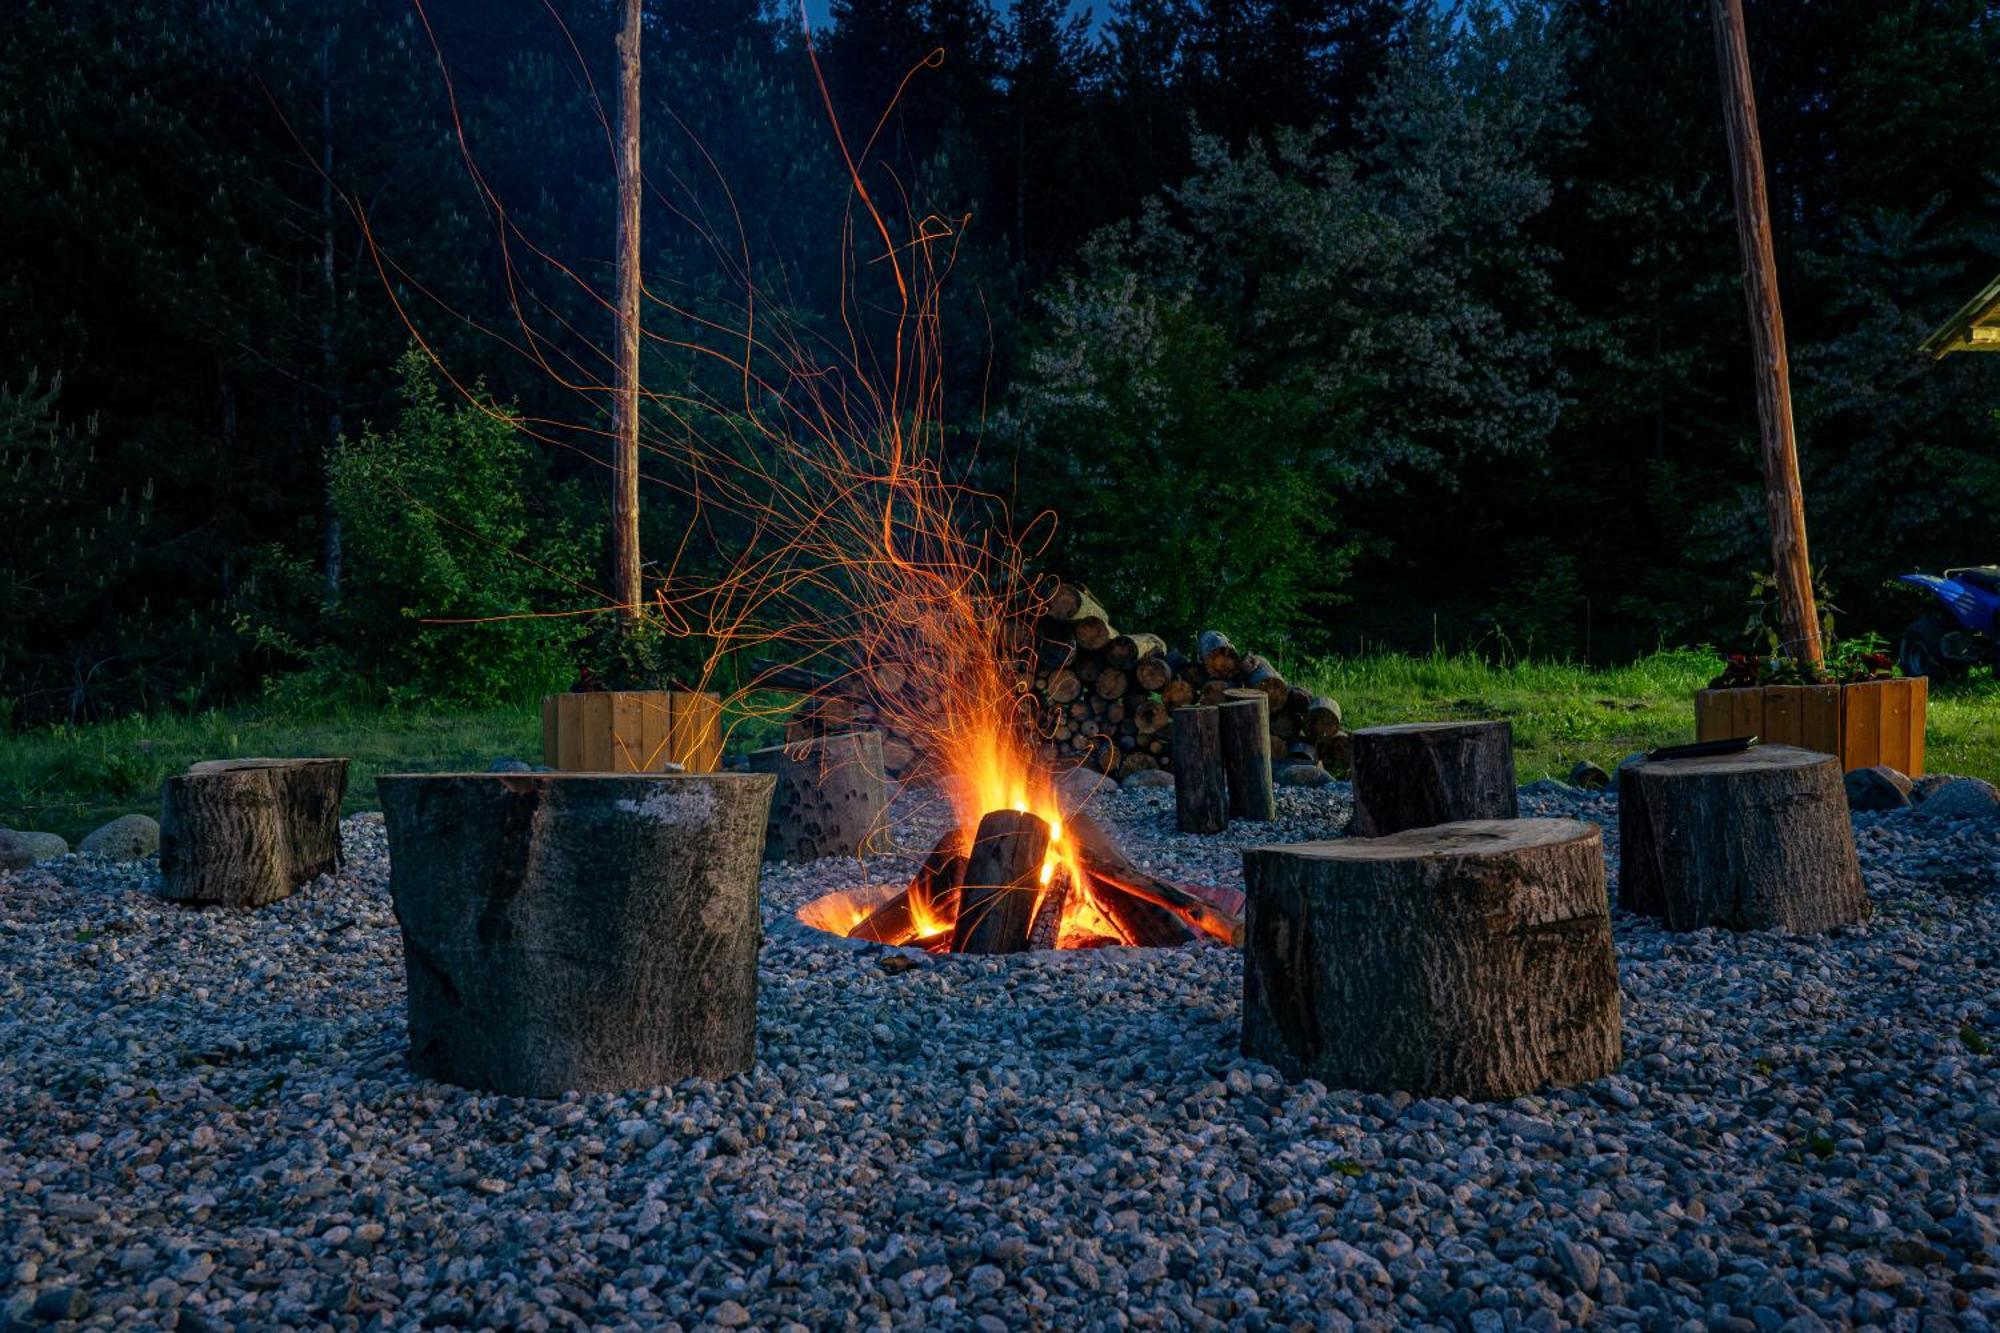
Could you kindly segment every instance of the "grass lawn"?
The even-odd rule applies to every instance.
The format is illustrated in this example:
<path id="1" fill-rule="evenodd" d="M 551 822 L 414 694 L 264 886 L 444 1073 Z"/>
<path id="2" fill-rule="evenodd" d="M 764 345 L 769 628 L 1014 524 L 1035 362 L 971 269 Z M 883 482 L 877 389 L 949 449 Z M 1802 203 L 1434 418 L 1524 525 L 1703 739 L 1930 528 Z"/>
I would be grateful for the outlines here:
<path id="1" fill-rule="evenodd" d="M 259 706 L 187 717 L 132 718 L 92 726 L 32 732 L 0 741 L 0 826 L 56 832 L 73 841 L 112 816 L 132 811 L 156 812 L 160 781 L 198 759 L 255 756 L 344 755 L 352 758 L 349 810 L 375 808 L 374 777 L 392 771 L 483 769 L 498 755 L 539 759 L 540 723 L 532 708 L 452 715 L 401 711 L 298 717 Z M 1296 672 L 1301 683 L 1339 699 L 1350 727 L 1458 717 L 1507 717 L 1514 722 L 1518 778 L 1564 777 L 1580 757 L 1610 767 L 1631 750 L 1692 739 L 1692 693 L 1712 675 L 1714 659 L 1704 652 L 1661 653 L 1613 670 L 1534 662 L 1497 666 L 1471 656 L 1377 656 L 1327 661 Z M 1982 672 L 1974 682 L 1933 692 L 1929 711 L 1928 769 L 2000 780 L 2000 685 Z M 743 727 L 731 748 L 770 743 L 770 723 Z"/>

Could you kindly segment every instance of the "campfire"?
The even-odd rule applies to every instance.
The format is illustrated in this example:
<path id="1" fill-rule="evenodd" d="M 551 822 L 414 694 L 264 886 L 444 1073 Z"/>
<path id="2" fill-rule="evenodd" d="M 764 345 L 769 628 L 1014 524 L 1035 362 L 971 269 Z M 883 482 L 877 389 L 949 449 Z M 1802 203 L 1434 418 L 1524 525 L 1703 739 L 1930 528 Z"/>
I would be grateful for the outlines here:
<path id="1" fill-rule="evenodd" d="M 1232 944 L 1241 943 L 1240 897 L 1223 890 L 1194 888 L 1148 874 L 1128 859 L 1091 816 L 1078 812 L 1064 817 L 1049 803 L 1032 810 L 1026 800 L 986 813 L 970 833 L 955 827 L 941 838 L 906 886 L 883 897 L 882 891 L 844 895 L 812 905 L 801 917 L 819 928 L 880 944 L 915 947 L 934 953 L 1006 954 L 1035 949 L 1073 949 L 1115 946 L 1162 947 L 1182 945 L 1204 937 Z"/>

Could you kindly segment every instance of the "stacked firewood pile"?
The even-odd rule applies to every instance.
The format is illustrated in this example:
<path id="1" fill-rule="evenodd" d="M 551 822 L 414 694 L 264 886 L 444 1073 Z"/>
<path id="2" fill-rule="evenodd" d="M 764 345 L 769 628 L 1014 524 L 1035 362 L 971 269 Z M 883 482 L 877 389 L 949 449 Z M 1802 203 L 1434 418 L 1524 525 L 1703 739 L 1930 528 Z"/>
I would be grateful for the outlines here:
<path id="1" fill-rule="evenodd" d="M 1170 726 L 1172 710 L 1194 704 L 1216 705 L 1247 690 L 1268 698 L 1273 765 L 1313 764 L 1344 772 L 1349 744 L 1338 703 L 1289 683 L 1265 657 L 1240 651 L 1221 631 L 1203 631 L 1190 655 L 1174 651 L 1157 634 L 1117 632 L 1094 597 L 1080 587 L 1062 584 L 1050 598 L 1037 645 L 1032 686 L 1043 704 L 1042 753 L 1045 761 L 1057 767 L 1083 764 L 1123 778 L 1147 769 L 1171 771 Z"/>
<path id="2" fill-rule="evenodd" d="M 1084 766 L 1124 779 L 1137 772 L 1172 769 L 1169 741 L 1172 710 L 1193 704 L 1219 704 L 1236 691 L 1259 692 L 1268 699 L 1273 767 L 1305 763 L 1344 773 L 1348 762 L 1348 737 L 1337 702 L 1290 684 L 1265 657 L 1239 651 L 1222 631 L 1203 631 L 1190 654 L 1171 649 L 1159 635 L 1118 632 L 1099 603 L 1079 585 L 1058 585 L 1014 666 L 1037 706 L 1023 715 L 1034 720 L 1040 758 L 1054 771 Z M 895 780 L 913 776 L 922 760 L 918 738 L 904 734 L 879 700 L 895 698 L 905 690 L 905 672 L 894 663 L 875 663 L 866 677 L 822 674 L 764 664 L 768 684 L 814 692 L 813 697 L 788 724 L 788 742 L 869 727 L 883 731 L 885 772 Z"/>

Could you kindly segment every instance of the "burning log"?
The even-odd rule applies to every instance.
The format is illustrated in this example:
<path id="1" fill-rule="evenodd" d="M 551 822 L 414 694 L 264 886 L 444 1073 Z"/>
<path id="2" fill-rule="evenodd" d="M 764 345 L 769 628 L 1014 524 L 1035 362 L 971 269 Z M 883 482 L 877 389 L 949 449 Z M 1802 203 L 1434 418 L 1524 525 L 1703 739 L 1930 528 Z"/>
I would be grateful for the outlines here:
<path id="1" fill-rule="evenodd" d="M 924 938 L 927 925 L 935 935 L 937 924 L 948 926 L 957 916 L 959 896 L 967 861 L 962 834 L 954 828 L 945 834 L 925 859 L 909 885 L 849 932 L 849 936 L 887 945 L 910 944 Z"/>
<path id="2" fill-rule="evenodd" d="M 1049 824 L 1032 813 L 1004 809 L 988 812 L 981 820 L 968 855 L 952 939 L 952 952 L 984 954 L 1014 953 L 1026 949 L 1042 867 L 1050 838 Z"/>
<path id="3" fill-rule="evenodd" d="M 1257 689 L 1236 689 L 1218 711 L 1221 759 L 1231 816 L 1263 822 L 1275 820 L 1277 814 L 1271 762 L 1272 751 L 1268 696 Z"/>
<path id="4" fill-rule="evenodd" d="M 1175 776 L 1177 825 L 1183 833 L 1217 833 L 1226 829 L 1228 821 L 1228 796 L 1222 762 L 1218 709 L 1202 706 L 1177 709 L 1172 716 L 1172 765 Z"/>
<path id="5" fill-rule="evenodd" d="M 1112 892 L 1099 894 L 1100 901 L 1114 894 L 1129 895 L 1169 912 L 1194 930 L 1233 946 L 1241 943 L 1243 923 L 1241 917 L 1226 911 L 1182 885 L 1152 875 L 1135 865 L 1091 817 L 1078 813 L 1065 822 L 1065 834 L 1096 888 L 1108 888 Z"/>

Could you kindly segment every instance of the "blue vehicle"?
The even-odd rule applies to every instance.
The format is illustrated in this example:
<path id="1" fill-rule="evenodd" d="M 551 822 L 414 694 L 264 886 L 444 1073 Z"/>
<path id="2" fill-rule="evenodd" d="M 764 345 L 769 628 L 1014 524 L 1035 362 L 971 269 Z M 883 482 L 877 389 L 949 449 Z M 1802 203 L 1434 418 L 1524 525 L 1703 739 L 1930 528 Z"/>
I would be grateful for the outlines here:
<path id="1" fill-rule="evenodd" d="M 1942 576 L 1908 574 L 1897 576 L 1897 581 L 1927 590 L 1935 596 L 1940 610 L 1919 618 L 1904 630 L 1897 659 L 1904 673 L 1948 680 L 1962 676 L 1968 668 L 1982 663 L 2000 669 L 2000 565 L 1947 569 Z"/>

